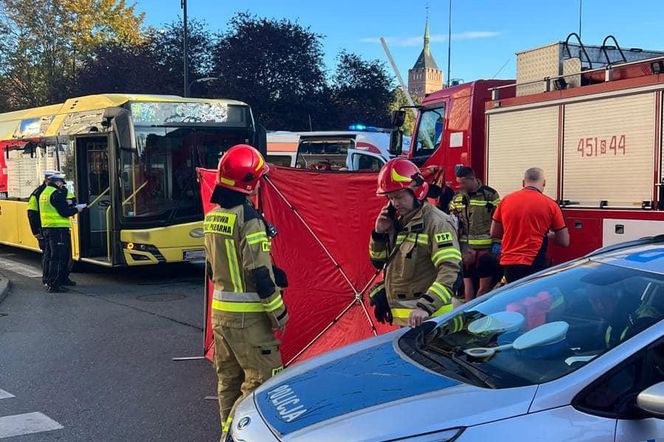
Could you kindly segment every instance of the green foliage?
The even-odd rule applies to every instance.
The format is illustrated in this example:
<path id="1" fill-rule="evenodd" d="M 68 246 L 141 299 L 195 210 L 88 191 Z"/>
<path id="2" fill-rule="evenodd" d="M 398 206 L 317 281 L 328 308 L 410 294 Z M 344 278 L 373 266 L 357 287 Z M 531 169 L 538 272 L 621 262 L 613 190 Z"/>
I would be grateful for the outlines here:
<path id="1" fill-rule="evenodd" d="M 5 105 L 11 108 L 23 108 L 62 101 L 70 95 L 78 71 L 83 61 L 101 45 L 118 43 L 139 44 L 141 40 L 140 29 L 144 16 L 136 14 L 135 5 L 127 6 L 125 0 L 0 0 L 0 95 L 5 96 Z"/>
<path id="2" fill-rule="evenodd" d="M 143 16 L 136 13 L 135 4 L 129 5 L 123 0 L 0 0 L 0 112 L 61 102 L 70 97 L 101 93 L 135 93 L 179 95 L 183 94 L 183 22 L 174 22 L 158 28 L 142 28 Z M 272 130 L 343 129 L 353 122 L 389 127 L 391 109 L 398 100 L 391 77 L 383 64 L 377 60 L 365 60 L 355 54 L 343 51 L 338 55 L 335 69 L 329 76 L 323 60 L 323 37 L 309 28 L 288 19 L 268 19 L 240 12 L 232 17 L 223 34 L 212 33 L 204 22 L 190 20 L 188 28 L 189 79 L 193 82 L 190 95 L 239 99 L 251 105 L 257 121 Z M 194 81 L 206 77 L 219 77 L 216 81 L 203 83 Z"/>

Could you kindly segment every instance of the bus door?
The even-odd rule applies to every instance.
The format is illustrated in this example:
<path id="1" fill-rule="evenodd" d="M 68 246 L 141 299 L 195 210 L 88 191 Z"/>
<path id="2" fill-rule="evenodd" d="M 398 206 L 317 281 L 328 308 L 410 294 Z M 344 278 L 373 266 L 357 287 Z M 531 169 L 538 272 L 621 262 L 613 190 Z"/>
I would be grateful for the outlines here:
<path id="1" fill-rule="evenodd" d="M 89 207 L 79 215 L 79 229 L 80 255 L 82 259 L 89 258 L 99 263 L 112 264 L 109 246 L 109 227 L 112 216 L 109 168 L 109 150 L 108 135 L 79 137 L 75 138 L 76 150 L 78 184 L 76 197 L 79 203 L 87 203 Z"/>

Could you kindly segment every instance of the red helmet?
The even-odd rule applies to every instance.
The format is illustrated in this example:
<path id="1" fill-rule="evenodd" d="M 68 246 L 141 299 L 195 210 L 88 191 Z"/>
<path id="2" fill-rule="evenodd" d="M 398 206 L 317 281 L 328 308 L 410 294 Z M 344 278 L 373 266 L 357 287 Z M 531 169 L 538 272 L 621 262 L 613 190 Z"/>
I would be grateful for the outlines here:
<path id="1" fill-rule="evenodd" d="M 232 147 L 221 157 L 218 166 L 216 181 L 216 185 L 246 194 L 252 194 L 260 179 L 269 172 L 269 167 L 260 153 L 254 147 L 244 144 L 240 144 Z"/>
<path id="2" fill-rule="evenodd" d="M 396 158 L 386 163 L 382 168 L 378 177 L 378 184 L 377 195 L 383 195 L 403 189 L 408 189 L 412 191 L 416 199 L 421 201 L 425 199 L 428 192 L 429 186 L 424 179 L 418 167 L 410 161 L 404 158 Z"/>

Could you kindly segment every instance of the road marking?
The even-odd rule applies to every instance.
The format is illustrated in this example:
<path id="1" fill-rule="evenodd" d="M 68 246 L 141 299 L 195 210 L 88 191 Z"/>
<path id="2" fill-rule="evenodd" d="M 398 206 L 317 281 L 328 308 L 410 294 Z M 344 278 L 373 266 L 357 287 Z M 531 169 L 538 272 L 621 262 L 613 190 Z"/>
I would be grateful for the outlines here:
<path id="1" fill-rule="evenodd" d="M 42 277 L 42 272 L 32 267 L 27 264 L 12 260 L 0 257 L 0 267 L 8 271 L 32 278 Z"/>
<path id="2" fill-rule="evenodd" d="M 0 389 L 0 400 L 3 399 L 14 398 L 15 396 L 4 390 Z"/>
<path id="3" fill-rule="evenodd" d="M 44 414 L 37 412 L 0 417 L 0 439 L 5 438 L 62 429 L 64 427 Z"/>

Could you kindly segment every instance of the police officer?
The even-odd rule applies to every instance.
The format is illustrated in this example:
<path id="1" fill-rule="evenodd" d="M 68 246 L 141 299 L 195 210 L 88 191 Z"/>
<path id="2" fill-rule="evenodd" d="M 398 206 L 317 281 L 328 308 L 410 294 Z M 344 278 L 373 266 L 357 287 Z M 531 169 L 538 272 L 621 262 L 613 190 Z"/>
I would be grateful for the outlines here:
<path id="1" fill-rule="evenodd" d="M 283 368 L 279 347 L 280 342 L 274 335 L 274 331 L 279 330 L 283 332 L 289 316 L 279 286 L 286 287 L 285 274 L 273 266 L 270 253 L 272 237 L 276 234 L 275 230 L 253 206 L 248 197 L 257 193 L 261 178 L 270 170 L 260 153 L 249 145 L 237 145 L 228 150 L 220 160 L 217 173 L 216 188 L 210 201 L 218 205 L 205 216 L 204 225 L 206 257 L 208 274 L 214 285 L 211 320 L 213 325 L 215 352 L 215 366 L 218 377 L 218 392 L 222 429 L 222 440 L 231 427 L 233 408 L 239 401 Z"/>
<path id="2" fill-rule="evenodd" d="M 370 295 L 376 318 L 381 322 L 395 323 L 402 326 L 418 326 L 425 320 L 452 310 L 452 298 L 459 280 L 461 255 L 453 218 L 424 201 L 428 191 L 428 186 L 416 165 L 403 158 L 396 158 L 384 165 L 379 174 L 377 194 L 386 196 L 389 202 L 377 218 L 370 242 L 370 255 L 372 263 L 376 268 L 384 268 L 384 287 L 378 286 L 373 289 Z"/>
<path id="3" fill-rule="evenodd" d="M 51 293 L 67 292 L 65 285 L 71 285 L 69 278 L 68 266 L 71 256 L 70 217 L 83 210 L 84 204 L 69 206 L 66 200 L 67 194 L 64 174 L 56 173 L 49 177 L 48 184 L 40 194 L 38 204 L 43 237 L 45 246 L 44 253 L 45 264 L 43 277 L 47 287 L 47 291 Z"/>
<path id="4" fill-rule="evenodd" d="M 31 194 L 28 201 L 27 214 L 28 219 L 32 234 L 37 239 L 40 250 L 44 252 L 45 248 L 45 243 L 42 232 L 39 209 L 39 197 L 48 184 L 48 179 L 54 174 L 60 172 L 56 171 L 48 170 L 44 172 L 44 180 Z M 48 262 L 45 258 L 46 254 L 42 253 L 42 263 L 43 275 L 46 275 L 48 271 L 45 266 L 46 266 Z M 46 280 L 44 276 L 42 278 L 42 283 L 46 285 Z"/>
<path id="5" fill-rule="evenodd" d="M 494 282 L 499 276 L 499 265 L 497 256 L 500 252 L 500 241 L 491 237 L 490 232 L 493 214 L 500 201 L 498 192 L 477 179 L 473 169 L 469 167 L 460 167 L 456 173 L 459 190 L 450 203 L 450 213 L 458 218 L 459 224 L 459 236 L 463 258 L 464 288 L 465 301 L 469 301 L 490 291 Z M 480 282 L 477 289 L 475 282 Z"/>
<path id="6" fill-rule="evenodd" d="M 597 317 L 603 320 L 604 331 L 603 336 L 607 350 L 612 348 L 656 323 L 661 319 L 663 315 L 656 306 L 642 301 L 641 296 L 629 291 L 629 286 L 611 286 L 588 284 L 587 293 L 591 308 Z"/>

